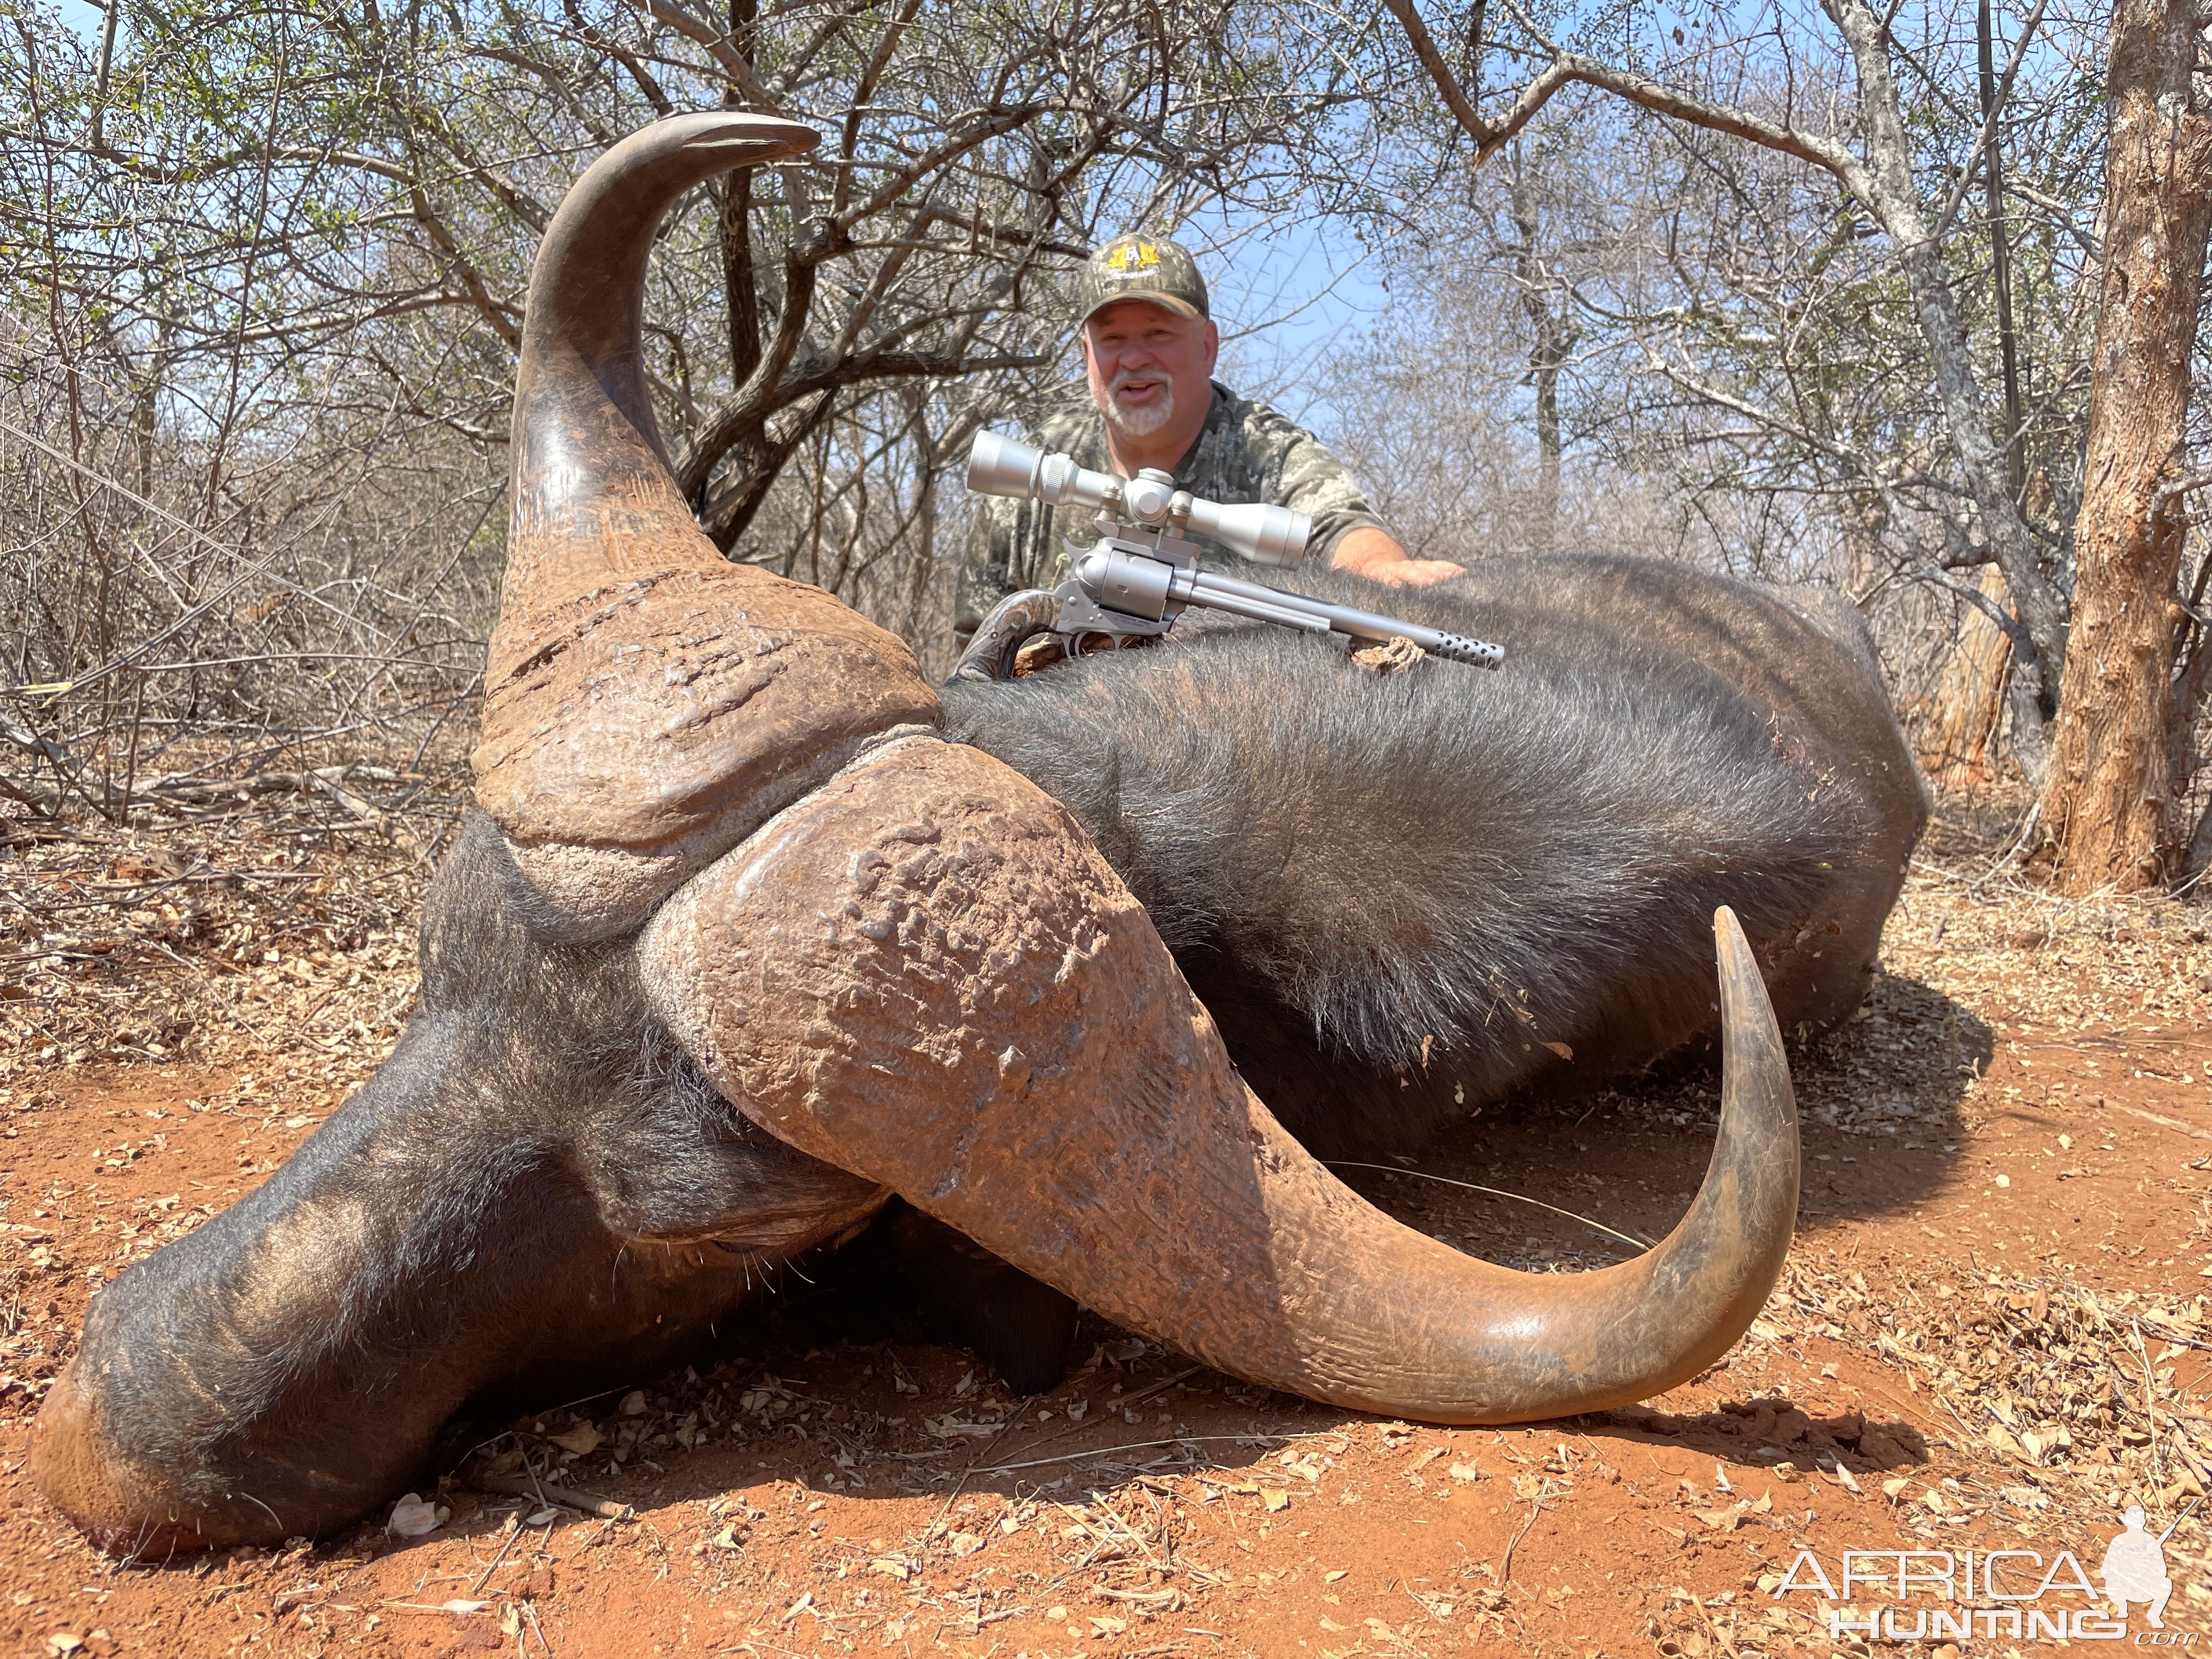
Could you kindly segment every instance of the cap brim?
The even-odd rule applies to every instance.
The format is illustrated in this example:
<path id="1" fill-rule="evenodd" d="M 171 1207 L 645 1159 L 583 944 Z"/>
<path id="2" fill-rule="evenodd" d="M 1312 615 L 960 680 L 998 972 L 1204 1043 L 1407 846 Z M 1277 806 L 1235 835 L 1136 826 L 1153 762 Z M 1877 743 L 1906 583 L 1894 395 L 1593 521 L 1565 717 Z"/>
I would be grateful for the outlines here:
<path id="1" fill-rule="evenodd" d="M 1084 325 L 1099 312 L 1113 305 L 1127 302 L 1136 302 L 1152 305 L 1188 319 L 1203 319 L 1206 313 L 1188 301 L 1179 297 L 1156 291 L 1145 290 L 1113 295 L 1101 298 L 1079 318 L 1079 326 Z"/>

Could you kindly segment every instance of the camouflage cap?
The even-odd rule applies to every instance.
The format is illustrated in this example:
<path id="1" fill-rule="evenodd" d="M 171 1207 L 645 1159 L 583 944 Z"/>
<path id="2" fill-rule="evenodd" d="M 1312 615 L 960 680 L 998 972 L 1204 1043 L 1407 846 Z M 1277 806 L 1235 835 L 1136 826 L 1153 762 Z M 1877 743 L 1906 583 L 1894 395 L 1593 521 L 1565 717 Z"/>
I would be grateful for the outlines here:
<path id="1" fill-rule="evenodd" d="M 1123 299 L 1139 299 L 1158 305 L 1188 319 L 1210 316 L 1207 288 L 1188 250 L 1170 240 L 1125 234 L 1100 246 L 1088 260 L 1079 287 L 1077 319 L 1080 325 L 1102 307 Z"/>

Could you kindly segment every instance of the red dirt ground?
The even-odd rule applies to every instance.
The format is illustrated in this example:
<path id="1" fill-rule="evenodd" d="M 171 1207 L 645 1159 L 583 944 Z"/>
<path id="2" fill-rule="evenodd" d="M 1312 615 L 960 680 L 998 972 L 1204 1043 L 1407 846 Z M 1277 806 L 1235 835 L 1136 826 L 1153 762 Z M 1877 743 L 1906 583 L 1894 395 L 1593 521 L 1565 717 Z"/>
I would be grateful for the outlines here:
<path id="1" fill-rule="evenodd" d="M 123 1564 L 94 1553 L 44 1507 L 21 1474 L 32 1417 L 99 1284 L 248 1190 L 307 1135 L 387 1045 L 411 982 L 407 914 L 423 864 L 407 849 L 178 832 L 135 846 L 17 842 L 0 1054 L 0 1654 L 374 1656 L 921 1653 L 1024 1656 L 1862 1653 L 1862 1638 L 1831 1638 L 1817 1593 L 1777 1589 L 1802 1549 L 1835 1577 L 1844 1550 L 2071 1550 L 2093 1577 L 2125 1502 L 2146 1504 L 2175 1583 L 2170 1630 L 2212 1625 L 2201 1492 L 2212 1483 L 2212 1410 L 2203 1402 L 2212 1255 L 2212 1048 L 2206 911 L 2168 902 L 2062 903 L 1995 876 L 1975 842 L 1939 839 L 1890 928 L 1883 976 L 1861 1018 L 1796 1059 L 1807 1161 L 1802 1230 L 1789 1274 L 1753 1332 L 1719 1367 L 1643 1409 L 1506 1430 L 1442 1430 L 1320 1408 L 1249 1388 L 1099 1325 L 1089 1364 L 1043 1398 L 1012 1398 L 965 1352 L 850 1332 L 836 1297 L 796 1285 L 732 1349 L 635 1389 L 511 1424 L 432 1495 L 451 1517 L 424 1538 L 388 1535 L 387 1513 L 324 1543 L 164 1565 Z M 1480 1117 L 1401 1174 L 1353 1170 L 1346 1178 L 1407 1221 L 1489 1258 L 1550 1271 L 1600 1264 L 1630 1248 L 1581 1223 L 1425 1176 L 1504 1188 L 1648 1238 L 1673 1224 L 1710 1152 L 1709 1078 Z M 569 1488 L 626 1505 L 605 1519 L 471 1486 L 561 1468 Z M 2049 1643 L 1978 1634 L 1969 1651 L 2037 1653 Z M 2036 1607 L 2075 1608 L 2087 1598 L 2056 1587 Z"/>

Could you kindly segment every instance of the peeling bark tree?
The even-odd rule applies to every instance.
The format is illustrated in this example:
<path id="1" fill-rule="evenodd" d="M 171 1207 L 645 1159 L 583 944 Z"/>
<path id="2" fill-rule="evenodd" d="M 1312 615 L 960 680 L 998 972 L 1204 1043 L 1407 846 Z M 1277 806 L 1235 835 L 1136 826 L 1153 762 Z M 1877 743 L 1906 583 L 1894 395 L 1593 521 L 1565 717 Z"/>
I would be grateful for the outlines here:
<path id="1" fill-rule="evenodd" d="M 2179 491 L 2200 289 L 2212 216 L 2212 119 L 2194 80 L 2206 8 L 2186 0 L 2118 0 L 2113 17 L 2107 74 L 2109 139 L 2102 274 L 2085 490 L 2076 532 L 2077 575 L 2056 746 L 2042 807 L 2043 858 L 2069 891 L 2138 888 L 2159 881 L 2174 849 L 2167 741 L 2179 608 L 2173 599 L 2186 527 Z"/>
<path id="2" fill-rule="evenodd" d="M 2009 664 L 2009 640 L 1982 609 L 1967 605 L 1961 617 L 1956 643 L 1945 662 L 1936 695 L 1933 717 L 1920 740 L 1917 757 L 1930 781 L 1948 788 L 1974 788 L 1989 781 L 1997 728 L 2002 717 L 2005 683 Z M 2007 597 L 2001 575 L 1994 566 L 1984 567 L 1977 589 L 1992 606 L 2003 606 Z"/>
<path id="3" fill-rule="evenodd" d="M 1747 141 L 1824 169 L 1869 214 L 1893 246 L 1926 350 L 1929 375 L 1983 538 L 1982 561 L 1997 564 L 2013 599 L 2014 614 L 1993 617 L 2009 635 L 2014 660 L 2015 753 L 2031 775 L 2042 775 L 2044 726 L 2056 709 L 2055 667 L 2063 653 L 2068 617 L 2063 595 L 2049 576 L 2013 490 L 2005 452 L 1974 368 L 1964 317 L 1942 258 L 1952 209 L 1923 199 L 1882 15 L 1866 0 L 1822 0 L 1822 8 L 1850 52 L 1858 90 L 1857 132 L 1847 137 L 1814 131 L 1664 83 L 1641 71 L 1599 60 L 1556 42 L 1519 0 L 1502 0 L 1526 60 L 1542 65 L 1489 118 L 1479 107 L 1480 88 L 1453 70 L 1413 0 L 1383 0 L 1455 122 L 1474 141 L 1478 164 L 1512 142 L 1564 88 L 1579 84 L 1600 89 L 1666 118 Z M 1992 94 L 1992 104 L 2001 104 L 2040 21 L 2043 7 L 2037 0 Z M 1486 8 L 1477 8 L 1467 36 L 1480 44 Z"/>

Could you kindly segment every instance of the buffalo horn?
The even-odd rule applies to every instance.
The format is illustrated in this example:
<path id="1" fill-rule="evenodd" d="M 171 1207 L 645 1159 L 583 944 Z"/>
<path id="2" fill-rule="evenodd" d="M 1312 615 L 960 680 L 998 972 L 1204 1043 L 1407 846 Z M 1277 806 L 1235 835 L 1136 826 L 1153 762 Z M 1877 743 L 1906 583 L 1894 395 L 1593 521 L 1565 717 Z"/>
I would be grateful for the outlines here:
<path id="1" fill-rule="evenodd" d="M 1233 1375 L 1320 1401 L 1445 1423 L 1510 1422 L 1601 1409 L 1645 1398 L 1698 1374 L 1729 1349 L 1757 1314 L 1779 1274 L 1794 1224 L 1798 1178 L 1796 1121 L 1785 1057 L 1755 961 L 1731 912 L 1716 915 L 1727 1060 L 1717 1141 L 1702 1190 L 1668 1238 L 1636 1260 L 1583 1274 L 1523 1274 L 1471 1258 L 1385 1217 L 1306 1153 L 1242 1082 L 1146 914 L 1060 804 L 994 758 L 928 736 L 879 745 L 678 892 L 641 935 L 641 968 L 657 1010 L 739 1109 L 801 1150 L 886 1186 L 1017 1266 L 1124 1324 Z"/>
<path id="2" fill-rule="evenodd" d="M 653 414 L 641 342 L 645 276 L 657 225 L 682 193 L 716 173 L 793 157 L 817 142 L 811 128 L 756 115 L 714 112 L 670 117 L 630 136 L 601 155 L 568 194 L 542 240 L 528 295 L 514 409 L 508 558 L 487 668 L 481 740 L 473 757 L 478 799 L 514 846 L 518 863 L 546 903 L 538 920 L 579 935 L 610 933 L 640 920 L 653 902 L 890 726 L 937 721 L 939 706 L 906 645 L 817 588 L 725 559 L 699 528 L 670 471 Z"/>

